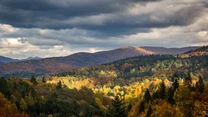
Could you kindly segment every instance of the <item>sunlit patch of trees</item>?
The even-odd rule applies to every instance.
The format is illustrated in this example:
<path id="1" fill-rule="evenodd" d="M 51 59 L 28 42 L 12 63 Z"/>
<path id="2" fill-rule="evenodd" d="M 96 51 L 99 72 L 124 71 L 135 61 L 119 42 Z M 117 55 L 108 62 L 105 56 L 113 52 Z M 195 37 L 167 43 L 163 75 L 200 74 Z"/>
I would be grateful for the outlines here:
<path id="1" fill-rule="evenodd" d="M 125 85 L 119 85 L 110 80 L 107 84 L 103 85 L 93 82 L 94 78 L 79 79 L 79 78 L 72 80 L 68 77 L 61 77 L 63 78 L 55 77 L 49 79 L 45 82 L 42 82 L 42 79 L 38 79 L 33 76 L 29 79 L 18 78 L 0 79 L 1 88 L 0 91 L 0 108 L 1 116 L 11 116 L 7 113 L 17 116 L 56 116 L 60 117 L 71 116 L 110 116 L 115 117 L 120 116 L 127 117 L 150 117 L 159 116 L 164 117 L 169 116 L 173 117 L 178 116 L 182 117 L 191 116 L 195 117 L 198 116 L 208 116 L 208 83 L 204 82 L 204 78 L 201 76 L 195 76 L 190 74 L 185 78 L 178 78 L 176 74 L 174 78 L 166 79 L 153 78 L 131 82 Z M 80 83 L 80 86 L 75 86 Z M 72 88 L 71 85 L 75 85 Z"/>
<path id="2" fill-rule="evenodd" d="M 114 62 L 108 64 L 91 67 L 85 67 L 71 71 L 57 74 L 47 77 L 46 76 L 40 77 L 31 76 L 30 78 L 17 78 L 9 77 L 8 79 L 0 78 L 0 116 L 10 117 L 11 116 L 22 117 L 20 116 L 26 117 L 30 116 L 35 117 L 102 117 L 203 117 L 208 116 L 208 85 L 207 81 L 208 71 L 208 57 L 206 54 L 199 56 L 187 56 L 189 57 L 166 55 L 152 55 L 135 57 Z"/>
<path id="3" fill-rule="evenodd" d="M 180 77 L 181 77 L 185 78 L 188 72 L 190 72 L 195 75 L 198 75 L 199 73 L 204 77 L 208 75 L 208 70 L 206 69 L 208 66 L 208 55 L 196 56 L 186 57 L 188 58 L 183 58 L 182 55 L 178 56 L 168 55 L 148 55 L 144 56 L 141 56 L 135 57 L 128 59 L 121 60 L 106 64 L 99 66 L 89 67 L 85 67 L 83 68 L 57 74 L 57 76 L 67 76 L 67 75 L 81 78 L 109 78 L 113 80 L 117 80 L 117 78 L 131 79 L 136 78 L 137 80 L 139 79 L 153 77 L 157 77 L 161 79 L 170 78 L 175 74 L 177 74 L 179 78 Z"/>

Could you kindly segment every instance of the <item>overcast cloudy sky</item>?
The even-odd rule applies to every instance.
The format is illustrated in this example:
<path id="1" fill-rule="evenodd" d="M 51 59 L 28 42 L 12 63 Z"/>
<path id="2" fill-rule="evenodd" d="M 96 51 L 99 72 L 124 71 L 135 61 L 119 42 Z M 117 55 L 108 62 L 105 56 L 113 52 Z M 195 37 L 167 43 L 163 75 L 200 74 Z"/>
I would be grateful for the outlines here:
<path id="1" fill-rule="evenodd" d="M 193 46 L 204 45 L 208 45 L 208 0 L 0 0 L 0 55 L 15 58 L 25 58 L 31 56 L 47 57 L 56 56 L 65 56 L 73 53 L 82 51 L 89 52 L 93 52 L 101 50 L 107 50 L 117 48 L 123 46 L 152 46 L 175 47 Z"/>

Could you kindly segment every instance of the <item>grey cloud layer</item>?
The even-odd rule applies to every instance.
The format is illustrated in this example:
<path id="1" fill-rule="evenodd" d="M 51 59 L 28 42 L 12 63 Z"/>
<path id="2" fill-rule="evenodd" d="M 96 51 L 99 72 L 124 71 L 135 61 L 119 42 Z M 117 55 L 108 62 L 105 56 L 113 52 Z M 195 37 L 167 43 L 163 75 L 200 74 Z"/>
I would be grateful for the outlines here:
<path id="1" fill-rule="evenodd" d="M 199 18 L 204 9 L 207 7 L 207 2 L 200 0 L 197 2 L 184 3 L 172 2 L 171 3 L 166 0 L 162 1 L 158 0 L 83 0 L 43 0 L 4 0 L 0 0 L 0 23 L 5 24 L 9 24 L 16 27 L 32 28 L 51 29 L 68 29 L 77 28 L 95 31 L 98 33 L 92 34 L 92 36 L 108 36 L 126 34 L 130 34 L 143 30 L 140 28 L 168 27 L 173 25 L 176 26 L 184 26 L 188 25 L 192 23 L 198 18 Z M 129 14 L 128 10 L 138 4 L 142 7 L 146 7 L 147 10 L 151 9 L 151 5 L 155 5 L 155 9 L 149 12 L 143 13 L 141 12 L 137 14 Z"/>
<path id="2" fill-rule="evenodd" d="M 39 53 L 40 56 L 43 56 L 45 52 L 49 51 L 51 55 L 46 55 L 49 56 L 73 53 L 77 51 L 89 50 L 90 48 L 100 50 L 112 49 L 117 47 L 129 45 L 136 46 L 143 46 L 147 45 L 173 47 L 179 47 L 183 46 L 208 44 L 208 0 L 0 0 L 0 46 L 5 49 L 1 51 L 7 55 L 20 56 L 27 56 L 24 54 L 26 50 L 28 55 L 31 53 Z M 24 48 L 17 53 L 11 52 L 14 50 L 18 50 L 19 47 Z"/>

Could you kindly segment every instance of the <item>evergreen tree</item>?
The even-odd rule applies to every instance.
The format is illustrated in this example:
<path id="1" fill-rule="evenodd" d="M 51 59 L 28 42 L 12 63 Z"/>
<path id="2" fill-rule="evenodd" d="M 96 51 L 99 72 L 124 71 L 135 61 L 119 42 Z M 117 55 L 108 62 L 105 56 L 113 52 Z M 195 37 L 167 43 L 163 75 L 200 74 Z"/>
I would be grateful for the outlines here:
<path id="1" fill-rule="evenodd" d="M 57 84 L 56 88 L 59 89 L 63 88 L 62 87 L 62 82 L 60 80 Z"/>
<path id="2" fill-rule="evenodd" d="M 46 83 L 46 78 L 44 76 L 42 79 L 42 83 Z"/>
<path id="3" fill-rule="evenodd" d="M 190 85 L 192 82 L 191 73 L 189 71 L 188 74 L 186 78 L 185 79 L 185 86 L 186 84 Z"/>
<path id="4" fill-rule="evenodd" d="M 33 74 L 30 80 L 32 84 L 33 83 L 35 85 L 39 84 L 38 83 L 36 80 L 36 79 Z"/>
<path id="5" fill-rule="evenodd" d="M 171 77 L 171 81 L 174 82 L 175 79 L 179 77 L 177 76 L 179 75 L 175 74 Z"/>
<path id="6" fill-rule="evenodd" d="M 164 99 L 165 99 L 166 95 L 166 87 L 164 81 L 162 81 L 162 83 L 160 85 L 159 94 L 159 98 Z"/>
<path id="7" fill-rule="evenodd" d="M 167 101 L 171 104 L 175 104 L 175 101 L 173 97 L 176 90 L 179 86 L 178 78 L 174 78 L 174 81 L 172 85 L 168 90 L 167 95 Z"/>
<path id="8" fill-rule="evenodd" d="M 198 89 L 200 93 L 203 93 L 204 89 L 204 82 L 201 76 L 200 76 L 198 81 L 197 81 L 196 85 L 197 91 Z"/>
<path id="9" fill-rule="evenodd" d="M 173 83 L 172 85 L 174 92 L 179 86 L 178 78 L 175 78 Z"/>
<path id="10" fill-rule="evenodd" d="M 128 112 L 131 110 L 132 106 L 131 102 L 130 104 L 129 102 L 127 109 Z"/>
<path id="11" fill-rule="evenodd" d="M 139 113 L 144 112 L 145 108 L 145 103 L 146 102 L 142 101 L 139 106 Z"/>
<path id="12" fill-rule="evenodd" d="M 108 116 L 113 117 L 127 117 L 126 108 L 125 109 L 125 104 L 121 98 L 117 95 L 118 96 L 114 96 L 116 97 L 112 100 L 112 107 L 109 113 L 108 112 Z"/>
<path id="13" fill-rule="evenodd" d="M 147 102 L 151 101 L 151 96 L 149 91 L 148 88 L 145 92 L 144 96 L 144 100 Z"/>
<path id="14" fill-rule="evenodd" d="M 152 113 L 153 111 L 151 106 L 150 104 L 147 111 L 147 115 L 145 116 L 149 117 Z"/>
<path id="15" fill-rule="evenodd" d="M 174 92 L 175 92 L 174 88 L 170 87 L 168 90 L 167 97 L 167 101 L 171 104 L 175 104 L 175 101 L 173 97 L 174 96 Z"/>
<path id="16" fill-rule="evenodd" d="M 160 98 L 159 97 L 159 90 L 155 90 L 157 91 L 153 92 L 152 97 L 153 100 L 156 99 Z"/>
<path id="17" fill-rule="evenodd" d="M 9 89 L 9 87 L 7 82 L 2 76 L 0 79 L 0 92 L 6 96 L 7 97 L 9 97 L 11 93 Z"/>

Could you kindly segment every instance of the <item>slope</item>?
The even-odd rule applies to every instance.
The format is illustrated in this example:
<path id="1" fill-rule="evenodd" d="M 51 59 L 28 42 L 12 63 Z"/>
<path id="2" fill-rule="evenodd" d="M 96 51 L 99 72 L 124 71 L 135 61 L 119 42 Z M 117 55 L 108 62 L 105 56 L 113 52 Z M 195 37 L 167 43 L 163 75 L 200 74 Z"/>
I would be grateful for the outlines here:
<path id="1" fill-rule="evenodd" d="M 15 75 L 26 76 L 31 74 L 35 74 L 39 75 L 48 73 L 52 73 L 66 71 L 77 68 L 85 66 L 89 66 L 101 64 L 111 62 L 117 60 L 135 56 L 142 55 L 150 54 L 152 52 L 146 51 L 138 51 L 140 50 L 132 47 L 124 47 L 117 49 L 108 51 L 104 51 L 95 53 L 78 53 L 74 54 L 64 57 L 59 57 L 49 58 L 38 60 L 23 61 L 15 63 L 11 63 L 0 65 L 0 75 L 2 76 L 10 74 L 11 75 Z"/>
<path id="2" fill-rule="evenodd" d="M 148 78 L 152 78 L 156 77 L 162 79 L 166 78 L 170 78 L 174 76 L 176 74 L 178 77 L 183 78 L 187 77 L 188 73 L 194 74 L 196 76 L 203 76 L 204 80 L 208 80 L 207 78 L 208 72 L 208 55 L 196 56 L 189 57 L 185 58 L 180 56 L 168 55 L 147 55 L 145 56 L 139 56 L 125 59 L 116 61 L 114 62 L 96 66 L 90 67 L 85 67 L 78 69 L 70 71 L 57 74 L 57 76 L 68 76 L 73 77 L 92 78 L 99 79 L 99 82 L 100 81 L 104 80 L 106 84 L 107 82 L 112 80 L 115 81 L 119 80 L 120 78 L 127 79 L 132 79 L 136 78 L 137 80 L 139 79 Z"/>
<path id="3" fill-rule="evenodd" d="M 4 63 L 0 61 L 0 64 L 4 64 Z"/>
<path id="4" fill-rule="evenodd" d="M 0 62 L 5 63 L 16 62 L 20 61 L 19 60 L 6 57 L 2 56 L 0 56 Z"/>
<path id="5" fill-rule="evenodd" d="M 181 55 L 184 57 L 195 56 L 208 55 L 208 46 L 205 46 L 198 48 L 194 50 L 189 51 Z"/>
<path id="6" fill-rule="evenodd" d="M 64 57 L 60 57 L 48 58 L 39 60 L 21 61 L 22 62 L 4 64 L 0 65 L 0 76 L 11 75 L 25 76 L 29 76 L 32 74 L 40 75 L 48 73 L 48 74 L 66 71 L 77 68 L 85 66 L 91 66 L 98 65 L 111 62 L 118 60 L 136 56 L 145 55 L 156 54 L 162 54 L 168 50 L 168 48 L 160 48 L 164 50 L 160 53 L 158 52 L 160 51 L 155 51 L 157 47 L 152 47 L 152 48 L 148 50 L 144 48 L 136 47 L 138 48 L 127 46 L 125 47 L 119 48 L 114 50 L 97 52 L 98 53 L 78 53 L 74 54 Z M 174 52 L 174 48 L 172 51 Z"/>
<path id="7" fill-rule="evenodd" d="M 199 48 L 198 46 L 194 47 L 190 47 L 176 48 L 171 48 L 157 47 L 153 47 L 143 46 L 145 47 L 140 47 L 146 50 L 151 51 L 156 54 L 170 54 L 175 55 L 184 53 L 190 51 L 195 50 Z"/>
<path id="8" fill-rule="evenodd" d="M 43 58 L 37 57 L 29 57 L 25 59 L 21 59 L 21 61 L 25 61 L 34 60 L 39 60 Z"/>

